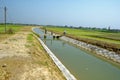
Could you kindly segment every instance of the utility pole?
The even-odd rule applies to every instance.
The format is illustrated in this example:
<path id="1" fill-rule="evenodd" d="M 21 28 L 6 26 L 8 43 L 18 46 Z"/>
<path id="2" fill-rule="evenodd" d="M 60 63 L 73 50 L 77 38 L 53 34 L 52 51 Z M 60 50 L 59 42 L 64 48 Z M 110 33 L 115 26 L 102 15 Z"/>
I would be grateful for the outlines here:
<path id="1" fill-rule="evenodd" d="M 6 32 L 6 26 L 7 28 L 6 21 L 6 15 L 7 9 L 5 5 L 4 10 L 4 16 L 5 28 L 5 34 Z"/>
<path id="2" fill-rule="evenodd" d="M 110 32 L 110 28 L 111 28 L 109 25 L 108 29 Z"/>

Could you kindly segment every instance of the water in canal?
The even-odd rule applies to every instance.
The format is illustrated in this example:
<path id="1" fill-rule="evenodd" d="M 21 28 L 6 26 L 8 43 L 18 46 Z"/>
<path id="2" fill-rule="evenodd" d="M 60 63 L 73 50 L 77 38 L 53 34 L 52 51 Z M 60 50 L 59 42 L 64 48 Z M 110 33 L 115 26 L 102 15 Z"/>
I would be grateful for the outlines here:
<path id="1" fill-rule="evenodd" d="M 117 67 L 113 65 L 108 62 L 96 57 L 93 55 L 76 47 L 61 40 L 53 39 L 55 40 L 53 40 L 50 35 L 49 37 L 45 39 L 44 40 L 42 36 L 43 32 L 37 28 L 33 30 L 42 35 L 41 36 L 42 39 L 49 48 L 58 58 L 70 71 L 78 80 L 120 80 L 120 69 Z"/>

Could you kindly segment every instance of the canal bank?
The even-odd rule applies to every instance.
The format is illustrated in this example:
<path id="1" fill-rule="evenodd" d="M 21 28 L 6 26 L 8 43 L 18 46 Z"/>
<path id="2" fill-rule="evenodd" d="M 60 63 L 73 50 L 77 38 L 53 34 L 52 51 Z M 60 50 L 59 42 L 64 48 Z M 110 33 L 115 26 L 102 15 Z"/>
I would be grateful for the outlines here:
<path id="1" fill-rule="evenodd" d="M 106 59 L 112 61 L 110 62 L 114 62 L 118 64 L 119 66 L 120 64 L 120 54 L 115 53 L 117 52 L 110 51 L 106 49 L 102 48 L 101 47 L 90 44 L 77 40 L 63 35 L 64 36 L 60 36 L 60 39 L 67 42 L 77 46 L 85 50 L 95 54 Z M 50 33 L 51 35 L 51 32 L 47 31 L 49 35 Z M 57 34 L 56 34 L 52 32 L 54 35 L 59 35 Z"/>
<path id="2" fill-rule="evenodd" d="M 89 54 L 91 53 L 89 53 L 84 51 L 79 48 L 67 43 L 68 42 L 66 42 L 62 40 L 57 39 L 53 39 L 51 35 L 47 34 L 47 36 L 45 40 L 43 36 L 44 32 L 45 31 L 38 29 L 34 29 L 35 32 L 41 35 L 40 38 L 41 36 L 42 41 L 44 41 L 44 42 L 48 47 L 58 58 L 70 71 L 74 75 L 75 75 L 78 80 L 102 80 L 100 79 L 105 80 L 119 80 L 120 78 L 119 73 L 120 75 L 120 69 L 113 65 L 112 65 L 108 62 L 98 58 L 92 55 L 90 55 L 94 53 Z"/>
<path id="3" fill-rule="evenodd" d="M 105 49 L 101 48 L 97 46 L 91 45 L 93 44 L 88 44 L 84 42 L 79 41 L 65 36 L 62 36 L 60 39 L 73 44 L 78 46 L 79 47 L 91 52 L 106 58 L 107 59 L 108 59 L 120 64 L 120 54 L 114 53 L 116 52 L 109 51 Z"/>
<path id="4" fill-rule="evenodd" d="M 37 39 L 38 39 L 40 43 L 41 43 L 43 47 L 52 59 L 54 62 L 58 67 L 61 71 L 67 80 L 77 80 L 70 72 L 60 61 L 52 52 L 44 43 L 40 38 L 34 35 L 36 38 Z M 35 34 L 36 32 L 35 33 L 33 29 L 35 28 L 32 28 L 32 30 Z"/>

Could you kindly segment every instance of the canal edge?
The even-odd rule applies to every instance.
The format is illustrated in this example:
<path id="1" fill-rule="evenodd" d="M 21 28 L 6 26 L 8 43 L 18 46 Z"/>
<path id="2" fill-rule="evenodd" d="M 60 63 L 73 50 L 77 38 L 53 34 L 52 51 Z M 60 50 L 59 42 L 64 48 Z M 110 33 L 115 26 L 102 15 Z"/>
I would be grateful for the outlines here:
<path id="1" fill-rule="evenodd" d="M 53 61 L 57 66 L 63 74 L 66 79 L 69 80 L 77 80 L 70 72 L 62 63 L 54 54 L 44 43 L 38 36 L 34 35 L 36 38 L 37 40 L 38 38 L 38 40 L 42 45 L 45 50 L 52 59 Z M 34 32 L 36 34 L 33 29 L 35 28 L 32 28 L 32 32 Z"/>
<path id="2" fill-rule="evenodd" d="M 97 47 L 99 46 L 93 46 L 95 45 L 84 43 L 86 42 L 79 41 L 75 39 L 70 38 L 65 36 L 62 36 L 60 39 L 62 40 L 70 43 L 77 46 L 77 47 L 81 47 L 80 48 L 88 51 L 96 54 L 100 56 L 101 56 L 107 60 L 109 60 L 118 64 L 120 64 L 120 55 L 114 52 L 107 50 L 103 48 Z"/>

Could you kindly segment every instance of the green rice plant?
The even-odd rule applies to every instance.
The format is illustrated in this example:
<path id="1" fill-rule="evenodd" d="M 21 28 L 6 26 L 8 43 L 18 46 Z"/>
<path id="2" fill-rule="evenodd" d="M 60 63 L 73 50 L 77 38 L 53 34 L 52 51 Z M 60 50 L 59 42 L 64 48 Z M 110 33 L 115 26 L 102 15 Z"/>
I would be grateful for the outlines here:
<path id="1" fill-rule="evenodd" d="M 82 29 L 67 28 L 65 27 L 52 27 L 46 26 L 46 29 L 55 33 L 61 34 L 61 36 L 66 29 L 66 36 L 79 40 L 84 42 L 89 43 L 94 45 L 99 46 L 106 49 L 113 51 L 114 51 L 120 54 L 120 32 L 114 33 L 116 32 L 108 32 L 110 33 L 103 31 L 105 32 L 96 30 Z"/>

